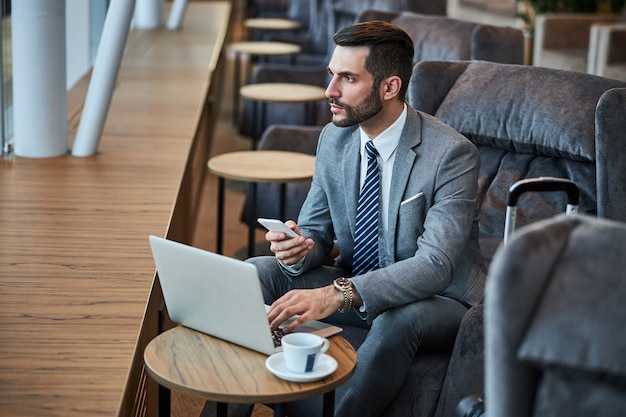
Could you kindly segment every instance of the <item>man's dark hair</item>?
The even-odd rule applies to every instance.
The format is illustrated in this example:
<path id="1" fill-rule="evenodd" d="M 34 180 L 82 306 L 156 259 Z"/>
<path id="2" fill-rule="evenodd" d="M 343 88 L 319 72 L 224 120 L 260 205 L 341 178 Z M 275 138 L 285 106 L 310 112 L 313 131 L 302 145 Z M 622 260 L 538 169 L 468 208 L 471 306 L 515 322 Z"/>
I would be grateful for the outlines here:
<path id="1" fill-rule="evenodd" d="M 402 84 L 398 98 L 404 101 L 413 66 L 414 44 L 409 34 L 403 29 L 384 21 L 367 21 L 342 28 L 334 36 L 335 45 L 346 47 L 370 47 L 369 53 L 365 63 L 365 69 L 373 75 L 375 89 L 379 86 L 383 79 L 396 74 L 402 79 Z"/>

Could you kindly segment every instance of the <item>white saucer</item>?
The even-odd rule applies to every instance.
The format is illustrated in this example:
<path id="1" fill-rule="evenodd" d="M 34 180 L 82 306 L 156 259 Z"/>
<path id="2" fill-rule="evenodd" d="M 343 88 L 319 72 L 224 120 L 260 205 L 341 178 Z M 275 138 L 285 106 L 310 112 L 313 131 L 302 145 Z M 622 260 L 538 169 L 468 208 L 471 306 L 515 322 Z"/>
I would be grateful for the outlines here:
<path id="1" fill-rule="evenodd" d="M 295 382 L 309 382 L 321 379 L 333 373 L 337 368 L 337 361 L 329 355 L 323 354 L 318 358 L 316 367 L 314 371 L 305 373 L 295 373 L 288 370 L 285 365 L 283 353 L 279 352 L 272 355 L 267 358 L 265 364 L 267 369 L 276 376 L 283 379 Z"/>

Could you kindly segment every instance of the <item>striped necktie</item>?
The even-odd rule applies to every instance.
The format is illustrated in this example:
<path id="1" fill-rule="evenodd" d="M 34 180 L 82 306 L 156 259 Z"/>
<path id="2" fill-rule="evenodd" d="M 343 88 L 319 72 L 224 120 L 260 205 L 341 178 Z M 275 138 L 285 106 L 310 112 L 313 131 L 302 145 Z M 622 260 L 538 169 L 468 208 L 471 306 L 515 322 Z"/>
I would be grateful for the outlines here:
<path id="1" fill-rule="evenodd" d="M 357 209 L 355 232 L 355 245 L 352 266 L 353 274 L 358 275 L 379 268 L 378 251 L 378 227 L 379 207 L 380 177 L 377 160 L 378 152 L 373 143 L 370 139 L 366 144 L 366 151 L 368 160 L 366 178 L 359 197 Z"/>

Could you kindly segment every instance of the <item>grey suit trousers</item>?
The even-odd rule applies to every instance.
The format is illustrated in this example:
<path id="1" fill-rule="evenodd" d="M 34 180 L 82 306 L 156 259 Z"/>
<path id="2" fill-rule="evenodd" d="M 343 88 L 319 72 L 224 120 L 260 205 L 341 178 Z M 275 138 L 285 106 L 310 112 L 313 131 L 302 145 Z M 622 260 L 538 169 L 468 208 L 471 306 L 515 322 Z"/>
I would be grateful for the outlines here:
<path id="1" fill-rule="evenodd" d="M 335 313 L 325 320 L 336 324 L 368 327 L 369 331 L 365 340 L 357 349 L 357 367 L 354 375 L 346 384 L 336 390 L 335 415 L 345 417 L 354 416 L 363 417 L 380 415 L 393 399 L 401 387 L 411 364 L 418 351 L 446 351 L 452 348 L 461 321 L 468 308 L 454 299 L 441 296 L 435 296 L 386 311 L 375 318 L 369 326 L 356 311 L 344 314 Z M 248 259 L 257 267 L 266 304 L 269 304 L 291 289 L 315 288 L 332 284 L 333 279 L 343 276 L 349 276 L 348 272 L 338 268 L 322 266 L 295 277 L 285 274 L 275 258 L 270 256 L 264 256 Z M 311 406 L 310 400 L 305 406 L 295 407 L 299 416 L 321 416 L 321 410 Z"/>

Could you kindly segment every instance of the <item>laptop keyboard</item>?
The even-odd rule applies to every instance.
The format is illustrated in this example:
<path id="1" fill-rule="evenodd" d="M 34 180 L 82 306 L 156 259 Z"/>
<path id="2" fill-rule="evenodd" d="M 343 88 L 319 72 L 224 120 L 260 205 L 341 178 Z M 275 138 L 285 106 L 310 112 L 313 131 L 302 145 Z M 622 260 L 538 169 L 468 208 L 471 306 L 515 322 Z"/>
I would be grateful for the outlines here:
<path id="1" fill-rule="evenodd" d="M 281 328 L 277 328 L 276 330 L 272 331 L 272 339 L 275 347 L 277 347 L 281 346 L 281 342 L 282 338 L 284 335 L 285 334 Z"/>

